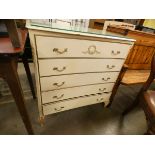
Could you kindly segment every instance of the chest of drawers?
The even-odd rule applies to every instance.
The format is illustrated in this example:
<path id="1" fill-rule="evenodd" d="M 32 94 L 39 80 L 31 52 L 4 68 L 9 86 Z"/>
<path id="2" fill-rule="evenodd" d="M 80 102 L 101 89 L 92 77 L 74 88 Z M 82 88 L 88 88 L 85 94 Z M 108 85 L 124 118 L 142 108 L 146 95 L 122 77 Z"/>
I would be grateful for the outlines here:
<path id="1" fill-rule="evenodd" d="M 122 66 L 128 54 L 128 53 L 134 42 L 134 40 L 125 38 L 110 36 L 102 34 L 76 32 L 32 26 L 28 23 L 26 24 L 29 29 L 30 40 L 33 52 L 33 56 L 35 67 L 35 75 L 37 91 L 39 112 L 40 113 L 40 117 L 44 117 L 46 115 L 55 113 L 88 105 L 104 102 L 105 106 L 109 103 L 110 96 Z"/>

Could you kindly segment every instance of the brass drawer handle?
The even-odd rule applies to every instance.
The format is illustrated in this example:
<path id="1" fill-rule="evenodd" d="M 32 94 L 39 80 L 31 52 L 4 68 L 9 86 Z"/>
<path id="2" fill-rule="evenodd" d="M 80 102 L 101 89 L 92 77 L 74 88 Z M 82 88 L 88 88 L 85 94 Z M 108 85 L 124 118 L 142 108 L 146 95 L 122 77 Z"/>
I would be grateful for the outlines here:
<path id="1" fill-rule="evenodd" d="M 65 107 L 60 107 L 59 109 L 55 108 L 53 109 L 56 111 L 60 111 Z"/>
<path id="2" fill-rule="evenodd" d="M 108 70 L 109 69 L 113 69 L 115 66 L 116 65 L 109 66 L 111 65 L 107 65 Z"/>
<path id="3" fill-rule="evenodd" d="M 62 52 L 61 50 L 60 52 L 58 48 L 54 48 L 53 51 L 54 52 L 61 54 L 62 54 L 68 51 L 68 49 L 66 47 Z"/>
<path id="4" fill-rule="evenodd" d="M 60 72 L 64 71 L 66 68 L 67 67 L 63 67 L 62 69 L 57 68 L 59 67 L 54 67 L 53 70 Z"/>
<path id="5" fill-rule="evenodd" d="M 110 80 L 110 77 L 106 78 L 107 79 L 103 78 L 102 79 L 103 81 L 107 81 Z"/>
<path id="6" fill-rule="evenodd" d="M 113 49 L 111 52 L 113 55 L 117 55 L 120 54 L 120 51 L 115 52 Z"/>
<path id="7" fill-rule="evenodd" d="M 66 83 L 64 82 L 60 83 L 62 84 L 54 83 L 52 84 L 55 86 L 60 87 Z"/>
<path id="8" fill-rule="evenodd" d="M 99 98 L 101 99 L 97 99 L 97 102 L 101 102 L 105 99 L 103 98 Z"/>
<path id="9" fill-rule="evenodd" d="M 96 50 L 96 46 L 94 45 L 92 45 L 88 47 L 88 51 L 82 52 L 86 54 L 87 54 L 87 53 L 91 55 L 92 55 L 96 53 L 97 54 L 101 53 Z"/>
<path id="10" fill-rule="evenodd" d="M 100 87 L 99 90 L 101 92 L 103 92 L 107 89 L 105 88 L 101 89 Z"/>
<path id="11" fill-rule="evenodd" d="M 112 92 L 105 92 L 103 93 L 109 94 Z"/>
<path id="12" fill-rule="evenodd" d="M 53 96 L 54 99 L 61 99 L 64 95 L 63 93 L 60 97 L 56 96 Z"/>

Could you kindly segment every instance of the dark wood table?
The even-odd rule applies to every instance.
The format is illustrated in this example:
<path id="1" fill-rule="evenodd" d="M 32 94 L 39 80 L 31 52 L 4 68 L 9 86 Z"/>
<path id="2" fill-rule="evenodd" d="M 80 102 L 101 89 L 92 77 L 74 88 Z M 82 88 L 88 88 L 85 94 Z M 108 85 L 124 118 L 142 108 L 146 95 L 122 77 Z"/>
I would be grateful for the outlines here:
<path id="1" fill-rule="evenodd" d="M 28 32 L 26 31 L 28 30 L 21 30 L 20 28 L 19 33 L 19 35 L 21 46 L 20 48 L 14 48 L 9 37 L 1 38 L 0 39 L 0 78 L 1 76 L 4 80 L 5 79 L 9 86 L 11 91 L 14 98 L 19 111 L 22 119 L 27 130 L 28 134 L 34 134 L 33 131 L 31 123 L 26 109 L 25 104 L 24 95 L 21 86 L 19 78 L 17 71 L 18 59 L 19 54 L 21 54 L 23 53 L 23 57 L 22 58 L 26 72 L 29 82 L 33 96 L 35 99 L 35 94 L 33 84 L 31 75 L 27 60 L 25 56 L 24 55 L 23 51 L 24 53 L 25 44 Z"/>

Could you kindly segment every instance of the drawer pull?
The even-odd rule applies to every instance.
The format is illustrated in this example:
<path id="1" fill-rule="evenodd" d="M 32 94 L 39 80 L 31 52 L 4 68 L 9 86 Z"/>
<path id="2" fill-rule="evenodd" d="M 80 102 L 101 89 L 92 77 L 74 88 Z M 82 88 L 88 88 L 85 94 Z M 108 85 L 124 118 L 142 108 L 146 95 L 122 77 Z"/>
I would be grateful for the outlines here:
<path id="1" fill-rule="evenodd" d="M 111 65 L 107 65 L 108 70 L 109 69 L 113 69 L 115 66 L 116 65 L 109 66 Z"/>
<path id="2" fill-rule="evenodd" d="M 103 92 L 107 89 L 105 88 L 101 89 L 100 87 L 99 90 L 101 92 Z"/>
<path id="3" fill-rule="evenodd" d="M 64 71 L 66 68 L 67 67 L 63 67 L 62 69 L 57 68 L 59 67 L 54 67 L 53 70 L 60 72 Z"/>
<path id="4" fill-rule="evenodd" d="M 55 108 L 53 109 L 56 111 L 60 111 L 65 107 L 60 107 L 59 109 Z"/>
<path id="5" fill-rule="evenodd" d="M 105 99 L 103 98 L 99 99 L 97 99 L 97 102 L 101 102 Z"/>
<path id="6" fill-rule="evenodd" d="M 60 87 L 66 83 L 64 82 L 60 83 L 62 84 L 54 83 L 52 84 L 55 86 Z"/>
<path id="7" fill-rule="evenodd" d="M 87 53 L 91 55 L 96 54 L 97 54 L 101 53 L 96 50 L 96 46 L 94 45 L 92 45 L 88 47 L 88 51 L 82 52 L 86 54 L 87 54 Z"/>
<path id="8" fill-rule="evenodd" d="M 54 99 L 61 99 L 64 95 L 63 93 L 60 97 L 56 96 L 53 96 Z"/>
<path id="9" fill-rule="evenodd" d="M 111 52 L 113 55 L 117 55 L 120 54 L 120 51 L 118 51 L 116 52 L 112 50 Z"/>
<path id="10" fill-rule="evenodd" d="M 103 81 L 107 81 L 110 80 L 110 77 L 106 78 L 107 79 L 103 78 L 102 79 Z"/>
<path id="11" fill-rule="evenodd" d="M 59 49 L 58 48 L 54 48 L 53 51 L 54 52 L 61 54 L 65 53 L 65 51 L 66 53 L 68 49 L 66 47 L 63 51 L 59 51 Z"/>

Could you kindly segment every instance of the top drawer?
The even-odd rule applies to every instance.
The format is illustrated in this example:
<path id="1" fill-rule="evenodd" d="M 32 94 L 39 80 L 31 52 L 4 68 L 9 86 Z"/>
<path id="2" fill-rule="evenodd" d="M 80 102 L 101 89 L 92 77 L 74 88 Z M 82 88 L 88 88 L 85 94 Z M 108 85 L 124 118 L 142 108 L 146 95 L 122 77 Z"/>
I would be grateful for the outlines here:
<path id="1" fill-rule="evenodd" d="M 95 41 L 81 40 L 75 39 L 61 38 L 42 36 L 36 36 L 36 41 L 38 56 L 39 58 L 43 58 L 62 57 L 93 57 L 112 58 L 126 58 L 126 57 L 131 46 L 132 45 L 126 44 L 115 43 L 109 42 L 103 42 Z"/>

